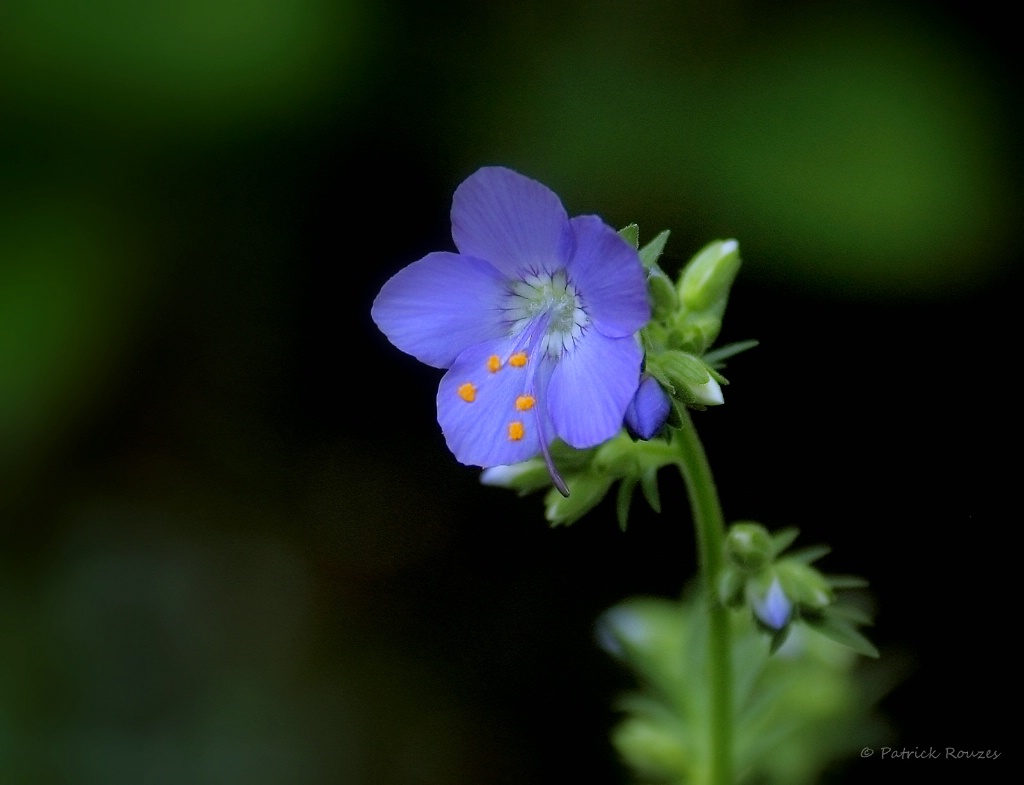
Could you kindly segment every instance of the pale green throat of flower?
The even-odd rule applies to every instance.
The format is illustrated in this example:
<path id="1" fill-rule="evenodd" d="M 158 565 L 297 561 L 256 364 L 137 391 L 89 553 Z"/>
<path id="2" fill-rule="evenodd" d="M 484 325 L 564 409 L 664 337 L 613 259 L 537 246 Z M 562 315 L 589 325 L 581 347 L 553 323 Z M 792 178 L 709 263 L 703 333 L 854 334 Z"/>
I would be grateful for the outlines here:
<path id="1" fill-rule="evenodd" d="M 535 324 L 538 317 L 547 317 L 547 323 L 537 347 L 538 351 L 556 360 L 572 348 L 582 336 L 590 321 L 573 284 L 568 279 L 563 269 L 550 274 L 546 273 L 534 274 L 510 284 L 510 292 L 504 309 L 511 324 L 510 335 L 516 337 Z"/>

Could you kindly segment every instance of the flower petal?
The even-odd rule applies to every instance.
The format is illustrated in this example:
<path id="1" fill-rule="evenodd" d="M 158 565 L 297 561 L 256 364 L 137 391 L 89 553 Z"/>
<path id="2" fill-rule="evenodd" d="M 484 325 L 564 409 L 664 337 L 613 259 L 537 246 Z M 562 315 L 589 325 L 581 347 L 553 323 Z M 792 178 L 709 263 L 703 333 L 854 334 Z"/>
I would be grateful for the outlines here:
<path id="1" fill-rule="evenodd" d="M 467 178 L 455 191 L 451 213 L 453 239 L 458 249 L 464 254 L 487 260 L 507 275 L 514 276 L 526 272 L 552 272 L 563 267 L 571 252 L 573 240 L 566 211 L 556 194 L 542 184 L 503 167 L 483 167 Z"/>
<path id="2" fill-rule="evenodd" d="M 541 452 L 539 417 L 548 417 L 542 403 L 551 363 L 542 361 L 540 367 L 520 366 L 506 362 L 514 347 L 510 339 L 488 341 L 469 348 L 460 355 L 441 381 L 437 398 L 438 419 L 449 448 L 460 463 L 485 467 L 513 464 L 532 458 Z M 550 422 L 545 420 L 544 432 L 550 441 L 554 436 Z M 533 399 L 526 404 L 518 399 L 531 392 Z M 522 431 L 510 431 L 514 423 L 519 423 Z"/>
<path id="3" fill-rule="evenodd" d="M 505 334 L 508 328 L 502 321 L 501 305 L 505 296 L 505 277 L 491 265 L 479 259 L 452 253 L 437 252 L 430 254 L 401 270 L 385 283 L 372 306 L 371 315 L 375 323 L 395 346 L 431 366 L 447 369 L 468 346 Z"/>
<path id="4" fill-rule="evenodd" d="M 586 312 L 598 330 L 607 336 L 615 338 L 630 335 L 643 327 L 650 320 L 651 310 L 644 271 L 637 252 L 610 227 L 597 216 L 580 216 L 570 220 L 576 239 L 574 253 L 567 266 L 567 271 L 581 297 Z"/>
<path id="5" fill-rule="evenodd" d="M 610 338 L 592 329 L 587 331 L 572 350 L 564 355 L 556 364 L 547 392 L 548 408 L 557 435 L 574 448 L 582 449 L 596 445 L 616 435 L 622 427 L 625 410 L 636 392 L 639 383 L 642 350 L 632 335 L 624 338 Z"/>

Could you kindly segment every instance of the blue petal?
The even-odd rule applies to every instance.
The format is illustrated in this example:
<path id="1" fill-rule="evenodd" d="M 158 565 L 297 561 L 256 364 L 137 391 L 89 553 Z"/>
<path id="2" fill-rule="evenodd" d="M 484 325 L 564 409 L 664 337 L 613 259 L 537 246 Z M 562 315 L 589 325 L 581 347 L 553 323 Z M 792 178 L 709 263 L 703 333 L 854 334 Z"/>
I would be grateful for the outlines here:
<path id="1" fill-rule="evenodd" d="M 557 361 L 548 390 L 548 409 L 557 435 L 573 447 L 580 449 L 594 446 L 616 435 L 622 427 L 625 412 L 639 385 L 642 351 L 632 335 L 624 338 L 610 338 L 591 328 Z"/>
<path id="2" fill-rule="evenodd" d="M 647 324 L 651 316 L 645 274 L 637 252 L 610 227 L 597 216 L 580 216 L 572 219 L 571 223 L 576 239 L 574 254 L 567 267 L 567 272 L 581 298 L 585 310 L 597 329 L 609 337 L 624 337 L 637 331 Z"/>
<path id="3" fill-rule="evenodd" d="M 486 467 L 513 464 L 532 458 L 541 452 L 541 432 L 549 442 L 554 436 L 543 405 L 544 391 L 550 372 L 550 361 L 542 361 L 535 367 L 530 360 L 525 367 L 515 367 L 507 362 L 514 349 L 512 339 L 490 340 L 468 349 L 460 355 L 441 381 L 437 398 L 438 419 L 449 448 L 461 464 Z M 535 400 L 533 408 L 526 411 L 516 410 L 516 398 L 530 392 Z M 512 440 L 508 434 L 511 422 L 520 422 L 524 430 L 521 440 Z M 459 391 L 464 384 L 473 384 L 475 400 L 466 401 Z M 493 355 L 501 360 L 500 370 L 491 371 L 487 363 Z"/>
<path id="4" fill-rule="evenodd" d="M 506 278 L 487 262 L 467 256 L 441 252 L 430 254 L 400 271 L 385 283 L 372 306 L 371 315 L 375 323 L 395 346 L 432 367 L 448 368 L 468 346 L 505 334 L 508 327 L 502 322 L 501 308 L 506 291 Z"/>
<path id="5" fill-rule="evenodd" d="M 649 440 L 658 432 L 667 420 L 671 407 L 670 399 L 657 380 L 645 373 L 639 387 L 625 414 L 625 424 L 631 433 L 643 440 Z"/>
<path id="6" fill-rule="evenodd" d="M 520 277 L 524 273 L 545 271 L 550 273 L 563 268 L 571 253 L 573 238 L 566 211 L 557 196 L 546 186 L 506 168 L 485 166 L 464 181 L 455 191 L 451 213 L 453 239 L 461 253 L 487 260 L 509 277 Z"/>

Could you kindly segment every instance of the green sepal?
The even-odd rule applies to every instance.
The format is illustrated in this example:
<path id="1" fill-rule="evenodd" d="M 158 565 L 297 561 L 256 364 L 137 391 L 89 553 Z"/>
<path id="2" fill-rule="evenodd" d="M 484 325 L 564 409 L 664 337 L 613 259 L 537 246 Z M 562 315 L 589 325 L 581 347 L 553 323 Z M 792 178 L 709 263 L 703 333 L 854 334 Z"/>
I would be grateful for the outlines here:
<path id="1" fill-rule="evenodd" d="M 663 230 L 642 248 L 639 249 L 639 255 L 642 263 L 645 268 L 650 269 L 656 264 L 662 253 L 665 245 L 670 234 L 670 230 Z"/>
<path id="2" fill-rule="evenodd" d="M 804 564 L 810 564 L 823 557 L 831 552 L 831 548 L 826 545 L 818 545 L 816 546 L 809 546 L 794 552 L 787 554 L 787 558 Z"/>
<path id="3" fill-rule="evenodd" d="M 772 534 L 774 554 L 776 557 L 788 548 L 795 540 L 799 534 L 799 529 L 795 527 L 787 527 Z"/>
<path id="4" fill-rule="evenodd" d="M 875 658 L 879 657 L 879 651 L 866 637 L 856 630 L 852 623 L 843 617 L 830 613 L 831 609 L 826 608 L 820 614 L 803 617 L 803 621 L 814 630 L 830 639 L 847 647 L 863 655 Z"/>
<path id="5" fill-rule="evenodd" d="M 629 512 L 631 505 L 633 496 L 637 482 L 636 478 L 632 476 L 624 477 L 619 485 L 616 502 L 616 510 L 619 527 L 624 533 L 627 529 Z"/>
<path id="6" fill-rule="evenodd" d="M 640 479 L 643 495 L 650 506 L 655 512 L 660 513 L 661 509 L 660 496 L 657 477 L 658 466 L 648 466 L 642 470 Z"/>
<path id="7" fill-rule="evenodd" d="M 868 587 L 869 583 L 866 579 L 858 576 L 844 575 L 828 575 L 826 577 L 830 586 L 834 589 L 838 590 L 843 589 L 859 589 Z"/>
<path id="8" fill-rule="evenodd" d="M 684 312 L 684 318 L 677 321 L 677 328 L 682 338 L 680 348 L 690 351 L 695 354 L 702 355 L 711 345 L 717 337 L 721 329 L 722 324 L 720 315 L 694 314 Z"/>
<path id="9" fill-rule="evenodd" d="M 787 624 L 780 629 L 772 631 L 769 646 L 769 654 L 775 654 L 782 646 L 788 638 L 792 626 L 791 624 Z"/>
<path id="10" fill-rule="evenodd" d="M 709 365 L 705 364 L 711 378 L 717 381 L 722 386 L 728 386 L 729 383 L 728 379 L 713 367 Z"/>
<path id="11" fill-rule="evenodd" d="M 647 285 L 653 306 L 653 315 L 655 319 L 662 320 L 667 319 L 678 311 L 679 301 L 675 286 L 665 273 L 659 267 L 655 266 L 649 270 Z"/>
<path id="12" fill-rule="evenodd" d="M 861 608 L 853 605 L 842 603 L 837 603 L 827 607 L 828 614 L 845 620 L 855 625 L 864 626 L 870 626 L 874 623 L 871 615 Z"/>
<path id="13" fill-rule="evenodd" d="M 673 435 L 673 431 L 677 431 L 683 427 L 684 420 L 682 412 L 680 410 L 680 403 L 673 397 L 672 397 L 670 410 L 669 415 L 666 421 L 666 426 L 667 440 L 671 442 Z M 666 391 L 672 396 L 672 388 Z"/>
<path id="14" fill-rule="evenodd" d="M 819 610 L 830 604 L 834 598 L 832 589 L 822 574 L 812 567 L 799 561 L 787 558 L 777 562 L 775 568 L 776 574 L 787 597 L 802 608 Z"/>
<path id="15" fill-rule="evenodd" d="M 633 223 L 626 226 L 619 230 L 618 234 L 631 245 L 633 249 L 637 249 L 639 242 L 639 230 L 637 224 Z"/>
<path id="16" fill-rule="evenodd" d="M 760 342 L 756 340 L 746 340 L 728 344 L 710 351 L 703 355 L 703 358 L 706 363 L 713 366 L 718 366 L 725 360 L 742 352 L 746 351 L 759 345 Z"/>
<path id="17" fill-rule="evenodd" d="M 710 373 L 701 359 L 689 353 L 677 350 L 668 350 L 657 354 L 648 361 L 647 370 L 665 386 L 670 387 L 674 393 L 681 388 L 685 389 L 691 385 L 701 385 L 707 383 L 710 377 Z"/>

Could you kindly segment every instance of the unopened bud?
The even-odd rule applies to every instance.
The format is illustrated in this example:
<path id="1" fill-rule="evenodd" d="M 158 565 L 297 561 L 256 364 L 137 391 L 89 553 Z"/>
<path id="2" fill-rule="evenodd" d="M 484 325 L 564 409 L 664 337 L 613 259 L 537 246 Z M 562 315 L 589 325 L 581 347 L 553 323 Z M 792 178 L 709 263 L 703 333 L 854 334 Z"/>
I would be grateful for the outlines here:
<path id="1" fill-rule="evenodd" d="M 640 439 L 649 440 L 658 433 L 668 418 L 671 408 L 671 400 L 655 377 L 645 373 L 636 392 L 625 413 L 625 424 L 630 434 Z"/>
<path id="2" fill-rule="evenodd" d="M 767 529 L 762 525 L 755 522 L 745 521 L 734 524 L 730 527 L 727 534 L 725 544 L 726 557 L 734 564 L 749 573 L 755 573 L 759 572 L 769 565 L 774 555 L 772 538 Z"/>
<path id="3" fill-rule="evenodd" d="M 683 272 L 679 285 L 681 298 L 685 307 L 690 311 L 699 312 L 708 310 L 726 298 L 741 264 L 738 243 L 735 239 L 715 241 L 704 247 L 687 265 Z"/>
<path id="4" fill-rule="evenodd" d="M 780 630 L 789 622 L 792 611 L 792 604 L 783 590 L 778 578 L 773 578 L 766 590 L 753 596 L 751 602 L 753 611 L 758 620 L 766 626 L 773 630 Z"/>
<path id="5" fill-rule="evenodd" d="M 679 350 L 667 350 L 649 358 L 648 368 L 652 374 L 667 383 L 671 388 L 675 397 L 685 403 L 706 406 L 723 404 L 724 400 L 720 384 L 711 374 L 704 362 L 694 355 Z"/>

